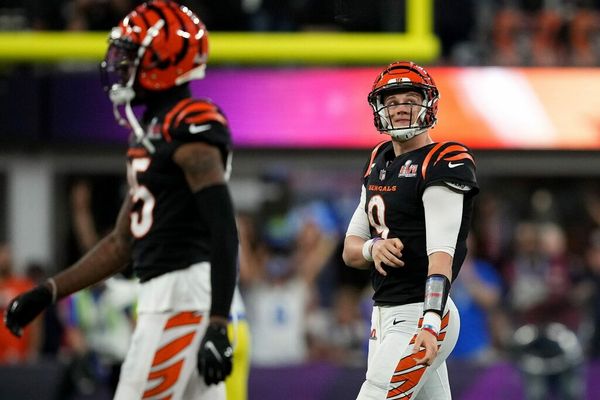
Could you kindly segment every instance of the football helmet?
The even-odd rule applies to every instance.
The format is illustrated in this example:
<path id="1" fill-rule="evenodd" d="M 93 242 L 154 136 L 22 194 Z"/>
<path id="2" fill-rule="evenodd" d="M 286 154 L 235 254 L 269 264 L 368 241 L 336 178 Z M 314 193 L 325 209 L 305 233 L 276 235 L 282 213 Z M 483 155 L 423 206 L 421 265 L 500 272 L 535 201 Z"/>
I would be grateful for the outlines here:
<path id="1" fill-rule="evenodd" d="M 119 124 L 131 128 L 140 141 L 143 141 L 143 132 L 131 107 L 132 101 L 143 102 L 143 93 L 155 92 L 169 89 L 195 79 L 200 79 L 204 77 L 208 53 L 208 33 L 202 21 L 188 8 L 168 0 L 152 0 L 137 7 L 122 20 L 117 27 L 112 28 L 109 38 L 109 46 L 105 57 L 100 66 L 103 86 L 113 104 L 114 115 Z M 125 106 L 126 120 L 121 116 L 117 106 Z"/>
<path id="2" fill-rule="evenodd" d="M 203 23 L 191 10 L 172 1 L 164 0 L 153 0 L 137 7 L 122 20 L 110 33 L 108 50 L 101 66 L 104 87 L 112 101 L 121 104 L 134 98 L 136 89 L 155 91 L 168 89 L 194 79 L 203 79 L 208 54 L 208 33 Z"/>
<path id="3" fill-rule="evenodd" d="M 440 95 L 433 79 L 425 69 L 412 62 L 395 62 L 386 67 L 377 77 L 368 96 L 368 101 L 373 111 L 375 127 L 382 133 L 388 134 L 399 141 L 406 141 L 434 126 L 437 120 L 437 112 Z M 388 95 L 409 90 L 419 91 L 423 96 L 423 103 L 418 105 L 419 109 L 415 124 L 412 123 L 405 127 L 394 126 L 389 113 L 389 106 L 384 105 L 384 98 Z"/>

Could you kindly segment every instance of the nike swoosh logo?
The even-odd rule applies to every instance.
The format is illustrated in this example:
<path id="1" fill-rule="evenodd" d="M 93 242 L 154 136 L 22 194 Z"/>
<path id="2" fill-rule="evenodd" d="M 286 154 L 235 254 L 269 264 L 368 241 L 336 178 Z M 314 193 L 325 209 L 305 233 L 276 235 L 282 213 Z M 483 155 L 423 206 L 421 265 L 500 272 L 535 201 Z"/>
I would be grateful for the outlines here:
<path id="1" fill-rule="evenodd" d="M 405 320 L 398 320 L 398 321 L 395 319 L 394 318 L 393 325 L 397 325 L 398 324 L 407 321 Z"/>
<path id="2" fill-rule="evenodd" d="M 207 124 L 199 125 L 191 124 L 189 127 L 189 131 L 191 134 L 195 134 L 203 132 L 211 129 L 211 124 Z"/>
<path id="3" fill-rule="evenodd" d="M 457 163 L 455 164 L 451 162 L 449 162 L 448 165 L 449 168 L 454 168 L 460 166 L 465 164 L 463 163 Z"/>
<path id="4" fill-rule="evenodd" d="M 218 361 L 218 362 L 222 362 L 223 360 L 221 356 L 212 341 L 207 341 L 205 344 L 205 346 L 213 355 Z"/>

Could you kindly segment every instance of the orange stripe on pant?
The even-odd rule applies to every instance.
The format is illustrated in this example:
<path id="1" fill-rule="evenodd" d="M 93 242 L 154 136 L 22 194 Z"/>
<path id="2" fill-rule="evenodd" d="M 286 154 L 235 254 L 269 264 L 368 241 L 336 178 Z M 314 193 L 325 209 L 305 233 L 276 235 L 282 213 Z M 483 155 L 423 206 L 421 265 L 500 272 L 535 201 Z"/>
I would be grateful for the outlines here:
<path id="1" fill-rule="evenodd" d="M 415 359 L 424 358 L 426 351 L 423 349 L 416 353 L 407 355 L 400 360 L 389 383 L 400 383 L 400 385 L 388 391 L 387 398 L 390 399 L 395 397 L 401 395 L 403 399 L 410 399 L 412 396 L 412 392 L 419 382 L 426 370 L 428 366 L 424 365 L 417 365 Z M 438 336 L 438 350 L 447 333 L 442 331 L 448 326 L 450 314 L 451 313 L 447 312 L 441 322 L 440 334 Z M 417 335 L 414 335 L 410 342 L 411 345 L 415 343 Z M 423 318 L 420 318 L 418 324 L 419 329 L 422 325 Z"/>
<path id="2" fill-rule="evenodd" d="M 159 384 L 153 388 L 149 389 L 144 392 L 143 398 L 147 398 L 159 395 L 165 392 L 174 386 L 178 381 L 184 361 L 184 358 L 174 363 L 161 369 L 150 372 L 148 376 L 148 384 L 156 380 L 160 380 Z M 196 334 L 195 330 L 177 338 L 166 344 L 157 350 L 153 360 L 152 367 L 156 367 L 173 359 L 179 354 L 183 352 L 193 341 Z M 192 312 L 182 312 L 170 318 L 165 324 L 164 331 L 177 327 L 189 325 L 196 325 L 202 321 L 202 316 Z M 173 395 L 169 395 L 163 399 L 168 400 Z"/>
<path id="3" fill-rule="evenodd" d="M 400 383 L 400 385 L 391 390 L 388 391 L 387 398 L 389 399 L 399 395 L 404 395 L 404 399 L 410 399 L 412 395 L 412 392 L 419 382 L 427 367 L 424 365 L 417 365 L 415 358 L 422 358 L 425 354 L 425 350 L 420 350 L 419 352 L 406 356 L 400 360 L 392 377 L 391 383 Z"/>
<path id="4" fill-rule="evenodd" d="M 179 377 L 183 364 L 184 360 L 181 360 L 163 369 L 153 372 L 149 373 L 149 380 L 155 380 L 162 379 L 158 386 L 157 386 L 152 389 L 146 390 L 143 395 L 143 399 L 155 396 L 166 391 L 174 385 L 177 381 Z"/>

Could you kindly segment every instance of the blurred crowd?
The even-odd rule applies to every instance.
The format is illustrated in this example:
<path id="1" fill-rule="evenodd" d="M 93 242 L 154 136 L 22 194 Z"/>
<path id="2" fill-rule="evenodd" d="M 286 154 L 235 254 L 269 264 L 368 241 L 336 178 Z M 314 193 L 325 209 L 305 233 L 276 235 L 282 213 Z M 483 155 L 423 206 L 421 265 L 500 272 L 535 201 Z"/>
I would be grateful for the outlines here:
<path id="1" fill-rule="evenodd" d="M 547 66 L 594 66 L 600 64 L 600 3 L 592 0 L 434 0 L 434 29 L 441 40 L 442 52 L 437 64 L 452 65 Z M 406 0 L 376 0 L 367 2 L 358 0 L 222 0 L 218 1 L 184 0 L 180 2 L 197 12 L 211 31 L 341 31 L 404 32 L 406 27 Z M 0 30 L 43 30 L 108 31 L 133 7 L 143 1 L 137 0 L 5 0 L 0 8 Z"/>
<path id="2" fill-rule="evenodd" d="M 483 194 L 477 202 L 468 255 L 457 280 L 453 282 L 451 295 L 461 312 L 461 332 L 458 344 L 448 362 L 478 368 L 510 361 L 518 366 L 525 354 L 543 356 L 553 347 L 545 342 L 540 346 L 531 332 L 562 332 L 556 346 L 573 346 L 559 352 L 572 358 L 560 364 L 566 368 L 580 368 L 584 361 L 600 360 L 600 191 L 591 181 L 550 186 L 524 179 L 513 183 L 508 192 L 502 180 L 482 183 Z M 247 307 L 247 317 L 252 331 L 252 363 L 254 367 L 288 367 L 323 362 L 341 366 L 362 368 L 365 364 L 369 333 L 369 311 L 372 303 L 368 271 L 351 270 L 342 263 L 341 252 L 345 228 L 356 198 L 338 193 L 329 196 L 307 193 L 300 181 L 280 174 L 261 177 L 264 197 L 253 207 L 241 207 L 238 216 L 240 239 L 240 285 Z M 30 363 L 44 357 L 57 358 L 69 364 L 65 394 L 90 393 L 99 388 L 113 388 L 135 319 L 135 283 L 127 276 L 121 276 L 63 300 L 25 331 L 24 340 L 14 340 L 5 329 L 0 329 L 0 364 Z M 73 253 L 79 253 L 94 245 L 103 230 L 102 213 L 110 214 L 115 180 L 89 177 L 69 180 L 69 214 Z M 29 287 L 43 279 L 45 267 L 33 264 L 25 268 L 26 276 L 17 276 L 11 260 L 9 245 L 0 246 L 0 309 L 17 292 Z M 544 375 L 543 364 L 531 373 Z M 112 192 L 102 188 L 111 183 Z"/>

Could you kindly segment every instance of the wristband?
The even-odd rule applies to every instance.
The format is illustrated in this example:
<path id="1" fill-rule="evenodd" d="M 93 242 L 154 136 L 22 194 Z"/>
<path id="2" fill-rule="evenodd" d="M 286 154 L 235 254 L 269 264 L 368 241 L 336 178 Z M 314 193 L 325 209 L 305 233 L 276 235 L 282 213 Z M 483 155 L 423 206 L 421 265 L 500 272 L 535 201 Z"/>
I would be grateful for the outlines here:
<path id="1" fill-rule="evenodd" d="M 376 241 L 381 240 L 381 238 L 377 237 L 370 239 L 365 242 L 362 247 L 362 254 L 364 259 L 369 262 L 373 262 L 372 252 L 373 246 Z"/>
<path id="2" fill-rule="evenodd" d="M 438 313 L 431 312 L 427 312 L 423 317 L 422 325 L 422 329 L 423 329 L 427 328 L 432 330 L 436 337 L 439 333 L 441 329 L 441 320 L 437 314 Z"/>
<path id="3" fill-rule="evenodd" d="M 438 338 L 438 334 L 434 329 L 432 326 L 428 325 L 423 325 L 421 329 L 421 330 L 426 331 L 430 333 L 437 338 Z"/>

